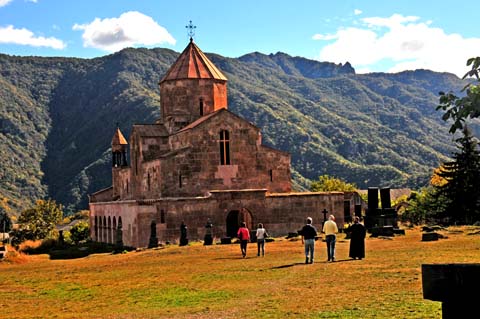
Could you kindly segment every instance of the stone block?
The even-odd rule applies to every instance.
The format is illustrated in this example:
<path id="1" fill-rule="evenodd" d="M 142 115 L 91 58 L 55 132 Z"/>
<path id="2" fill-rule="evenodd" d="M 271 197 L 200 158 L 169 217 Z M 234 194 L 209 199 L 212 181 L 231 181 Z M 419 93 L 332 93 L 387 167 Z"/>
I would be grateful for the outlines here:
<path id="1" fill-rule="evenodd" d="M 382 227 L 374 227 L 370 229 L 371 235 L 371 237 L 376 237 L 380 236 L 393 237 L 394 235 L 394 230 L 393 226 L 384 226 Z"/>
<path id="2" fill-rule="evenodd" d="M 232 241 L 231 237 L 224 237 L 222 238 L 221 239 L 221 244 L 231 244 L 232 242 Z"/>
<path id="3" fill-rule="evenodd" d="M 478 300 L 477 294 L 475 293 L 480 285 L 480 263 L 474 263 L 470 264 L 422 264 L 422 278 L 423 298 L 435 301 L 442 301 L 442 318 L 446 319 L 453 318 L 473 318 L 478 317 L 478 310 L 475 305 Z"/>
<path id="4" fill-rule="evenodd" d="M 432 232 L 427 232 L 422 234 L 422 241 L 437 241 L 439 238 L 438 233 Z"/>

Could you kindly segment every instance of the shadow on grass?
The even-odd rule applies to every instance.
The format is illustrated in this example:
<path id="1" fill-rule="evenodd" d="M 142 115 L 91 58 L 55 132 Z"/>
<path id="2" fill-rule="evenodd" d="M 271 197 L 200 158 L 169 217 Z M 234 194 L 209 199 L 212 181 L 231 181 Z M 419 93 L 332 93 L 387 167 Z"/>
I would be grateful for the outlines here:
<path id="1" fill-rule="evenodd" d="M 285 265 L 275 266 L 270 269 L 279 269 L 288 268 L 299 265 L 305 265 L 307 264 L 303 263 L 298 262 L 298 263 L 287 264 Z"/>
<path id="2" fill-rule="evenodd" d="M 113 253 L 111 254 L 121 253 L 133 250 L 133 248 L 125 247 L 118 249 L 115 245 L 95 242 L 87 242 L 76 245 L 65 244 L 61 245 L 56 241 L 48 240 L 45 241 L 39 246 L 35 248 L 28 247 L 22 251 L 31 255 L 37 254 L 48 254 L 51 260 L 77 259 L 86 257 L 92 254 L 105 253 Z"/>
<path id="3" fill-rule="evenodd" d="M 333 263 L 345 262 L 354 261 L 359 261 L 361 260 L 357 260 L 349 258 L 350 259 L 344 259 L 338 260 L 336 259 Z M 325 261 L 325 263 L 330 263 L 332 262 Z"/>
<path id="4" fill-rule="evenodd" d="M 241 256 L 237 256 L 223 257 L 213 258 L 213 260 L 233 260 L 244 259 L 248 259 L 259 258 L 255 256 L 247 256 L 244 258 L 240 255 Z"/>
<path id="5" fill-rule="evenodd" d="M 298 262 L 296 263 L 295 263 L 283 265 L 273 267 L 270 269 L 278 269 L 289 268 L 295 266 L 302 265 L 306 265 L 308 266 L 313 264 L 306 264 L 302 262 Z M 343 259 L 341 260 L 335 260 L 335 262 L 324 261 L 320 262 L 315 261 L 313 265 L 318 264 L 316 263 L 324 264 L 328 264 L 332 263 L 333 264 L 341 262 L 355 261 L 357 260 L 351 259 Z M 358 261 L 360 261 L 359 259 Z"/>

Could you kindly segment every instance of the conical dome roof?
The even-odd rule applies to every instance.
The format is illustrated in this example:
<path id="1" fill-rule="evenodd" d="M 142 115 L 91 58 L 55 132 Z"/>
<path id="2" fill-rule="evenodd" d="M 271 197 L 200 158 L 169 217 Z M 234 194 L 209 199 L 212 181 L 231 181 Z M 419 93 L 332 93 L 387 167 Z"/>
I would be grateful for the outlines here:
<path id="1" fill-rule="evenodd" d="M 191 39 L 189 44 L 177 59 L 160 82 L 161 83 L 165 81 L 183 79 L 213 79 L 227 81 L 227 78 L 223 74 L 207 57 Z"/>
<path id="2" fill-rule="evenodd" d="M 111 145 L 128 145 L 128 143 L 124 136 L 123 135 L 118 127 L 117 128 L 114 135 L 112 139 Z"/>

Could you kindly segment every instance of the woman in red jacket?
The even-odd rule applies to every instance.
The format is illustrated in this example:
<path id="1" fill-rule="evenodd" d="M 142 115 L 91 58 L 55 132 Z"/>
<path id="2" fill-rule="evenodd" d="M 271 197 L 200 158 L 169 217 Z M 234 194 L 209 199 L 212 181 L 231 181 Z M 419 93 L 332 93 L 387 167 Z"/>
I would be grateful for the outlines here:
<path id="1" fill-rule="evenodd" d="M 250 239 L 250 233 L 247 227 L 245 222 L 242 222 L 240 227 L 237 233 L 237 236 L 240 240 L 240 245 L 243 257 L 244 258 L 246 257 L 247 249 L 247 245 Z"/>

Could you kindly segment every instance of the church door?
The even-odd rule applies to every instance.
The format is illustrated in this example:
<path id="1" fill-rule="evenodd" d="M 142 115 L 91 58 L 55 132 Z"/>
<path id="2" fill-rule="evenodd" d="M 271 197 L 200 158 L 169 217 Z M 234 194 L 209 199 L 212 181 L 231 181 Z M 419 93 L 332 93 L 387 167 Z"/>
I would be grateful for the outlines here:
<path id="1" fill-rule="evenodd" d="M 241 224 L 241 222 L 245 222 L 248 229 L 251 231 L 253 226 L 253 220 L 252 215 L 248 209 L 244 208 L 240 210 L 233 210 L 229 212 L 227 216 L 226 223 L 227 236 L 232 238 L 237 236 L 237 232 Z"/>

